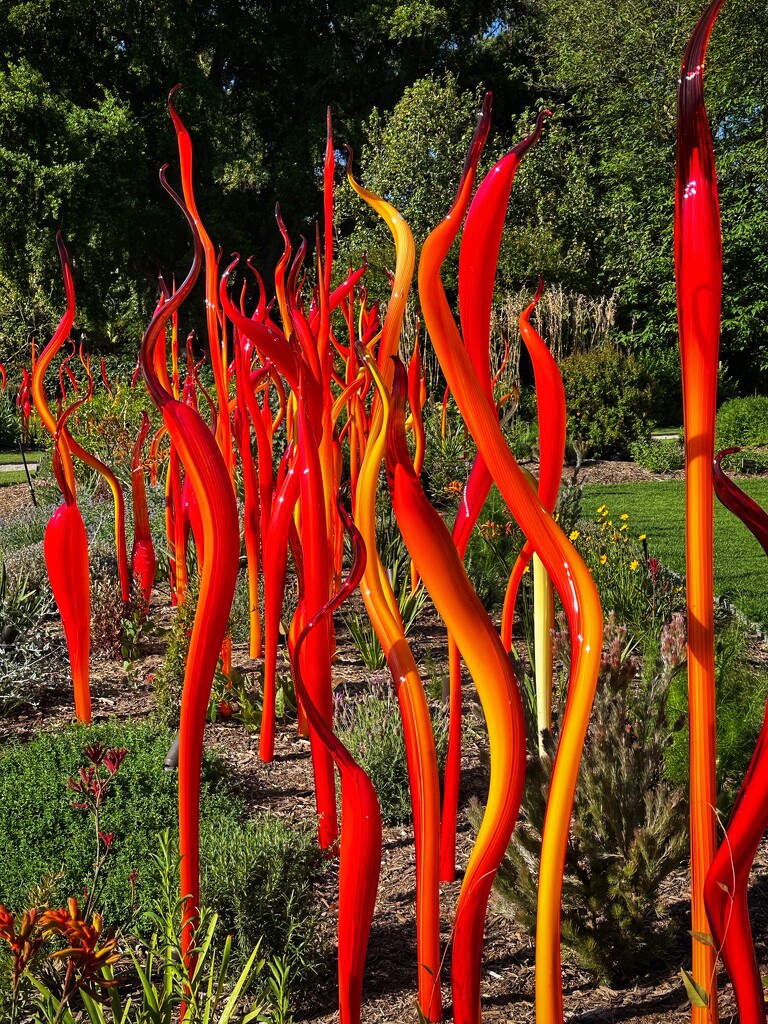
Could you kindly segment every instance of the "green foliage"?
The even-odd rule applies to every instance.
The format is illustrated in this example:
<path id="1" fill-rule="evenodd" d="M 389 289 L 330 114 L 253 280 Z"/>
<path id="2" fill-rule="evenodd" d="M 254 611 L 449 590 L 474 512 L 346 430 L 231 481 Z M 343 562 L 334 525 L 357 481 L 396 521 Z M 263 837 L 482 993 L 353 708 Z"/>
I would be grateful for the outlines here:
<path id="1" fill-rule="evenodd" d="M 422 585 L 413 590 L 411 586 L 410 559 L 396 559 L 387 569 L 392 583 L 395 596 L 400 612 L 406 637 L 410 634 L 429 596 Z M 353 642 L 365 666 L 371 669 L 379 669 L 384 667 L 386 662 L 383 650 L 366 612 L 361 614 L 349 613 L 344 616 L 344 621 Z"/>
<path id="2" fill-rule="evenodd" d="M 94 393 L 91 399 L 72 416 L 71 431 L 74 438 L 88 451 L 110 467 L 130 494 L 130 466 L 133 449 L 141 422 L 142 412 L 147 411 L 154 427 L 160 426 L 160 418 L 144 387 L 140 385 L 132 389 L 130 385 L 130 372 L 123 371 L 111 377 L 110 381 L 113 391 L 111 396 L 101 381 L 99 368 L 93 365 L 92 372 L 96 375 Z M 145 444 L 145 459 L 148 453 L 148 440 Z"/>
<path id="3" fill-rule="evenodd" d="M 768 694 L 768 671 L 749 663 L 750 638 L 744 626 L 734 621 L 726 625 L 717 632 L 715 647 L 717 723 L 716 730 L 718 803 L 722 811 L 728 810 L 742 782 L 762 726 Z M 689 737 L 687 724 L 676 735 L 666 755 L 666 777 L 676 785 L 687 785 L 689 769 Z M 687 680 L 680 676 L 674 681 L 669 700 L 670 720 L 680 717 L 687 723 L 688 708 Z"/>
<path id="4" fill-rule="evenodd" d="M 52 611 L 54 606 L 42 556 L 42 545 L 26 547 L 5 559 L 0 551 L 0 717 L 34 700 L 34 691 L 41 685 L 50 685 L 62 681 L 64 645 L 42 626 L 43 621 Z"/>
<path id="5" fill-rule="evenodd" d="M 491 491 L 469 540 L 464 560 L 466 572 L 483 605 L 488 609 L 499 608 L 503 602 L 508 580 L 515 560 L 524 542 L 523 535 L 495 487 Z"/>
<path id="6" fill-rule="evenodd" d="M 443 78 L 431 75 L 416 82 L 406 90 L 393 109 L 384 115 L 375 107 L 363 128 L 365 141 L 360 155 L 363 182 L 368 189 L 387 198 L 408 223 L 419 246 L 431 229 L 444 217 L 457 184 L 472 134 L 481 100 L 479 92 L 460 88 L 455 76 L 448 74 Z M 375 273 L 380 288 L 386 280 L 384 272 L 392 263 L 391 235 L 383 223 L 351 190 L 340 195 L 340 217 L 354 217 L 355 226 L 343 249 L 344 257 L 358 265 L 364 252 L 368 252 L 368 265 Z M 448 271 L 449 282 L 456 284 L 456 260 Z"/>
<path id="7" fill-rule="evenodd" d="M 55 229 L 63 224 L 75 265 L 79 322 L 100 349 L 134 351 L 153 306 L 157 270 L 180 272 L 185 258 L 185 225 L 157 184 L 157 168 L 167 160 L 176 161 L 176 146 L 164 103 L 170 85 L 181 80 L 186 89 L 177 102 L 195 141 L 197 201 L 212 235 L 227 250 L 264 252 L 267 272 L 280 246 L 273 218 L 276 197 L 293 234 L 312 221 L 320 208 L 316 168 L 322 159 L 327 105 L 332 102 L 338 146 L 362 141 L 362 125 L 373 107 L 392 109 L 408 87 L 428 73 L 449 71 L 475 86 L 483 76 L 493 80 L 501 114 L 518 106 L 528 32 L 497 3 L 481 0 L 469 4 L 408 2 L 357 6 L 308 0 L 298 9 L 272 7 L 266 32 L 263 10 L 224 0 L 213 7 L 195 0 L 172 16 L 142 0 L 130 8 L 110 0 L 95 9 L 83 0 L 68 5 L 65 20 L 56 5 L 42 5 L 31 19 L 27 4 L 13 0 L 4 6 L 0 42 L 4 58 L 0 87 L 0 165 L 3 182 L 0 259 L 0 355 L 20 356 L 32 331 L 41 339 L 59 318 L 62 299 L 54 241 Z M 78 74 L 72 78 L 72 39 L 79 55 Z M 296 53 L 303 54 L 301 75 L 295 74 Z M 414 149 L 421 162 L 426 150 Z"/>
<path id="8" fill-rule="evenodd" d="M 34 1005 L 36 1024 L 73 1024 L 86 1020 L 91 1024 L 160 1024 L 171 1020 L 182 1003 L 186 1006 L 185 1019 L 191 1024 L 231 1024 L 235 1020 L 253 1024 L 291 1024 L 288 1008 L 290 968 L 278 955 L 268 962 L 259 956 L 261 944 L 258 940 L 247 957 L 244 949 L 237 958 L 230 934 L 219 945 L 219 916 L 201 907 L 188 947 L 189 961 L 183 956 L 181 934 L 184 901 L 178 894 L 179 858 L 173 853 L 171 836 L 167 830 L 159 836 L 160 850 L 152 854 L 151 874 L 157 894 L 147 915 L 154 928 L 148 940 L 135 939 L 113 955 L 124 957 L 118 971 L 106 964 L 95 980 L 105 979 L 104 996 L 97 995 L 93 980 L 76 960 L 67 958 L 63 983 L 39 951 L 24 971 L 10 1004 L 3 1007 L 14 1023 L 20 1008 L 25 1020 Z M 241 969 L 236 977 L 231 965 L 236 958 Z M 0 991 L 0 1006 L 7 1001 L 7 993 Z M 33 929 L 31 941 L 36 942 L 40 934 Z M 101 937 L 100 949 L 106 949 L 106 937 Z"/>
<path id="9" fill-rule="evenodd" d="M 406 822 L 412 814 L 403 726 L 397 701 L 389 688 L 373 687 L 369 690 L 353 693 L 343 693 L 337 690 L 334 696 L 335 710 L 334 718 L 336 734 L 371 779 L 378 797 L 383 820 L 391 825 Z M 439 768 L 444 765 L 447 751 L 448 727 L 447 709 L 443 703 L 433 704 L 430 708 Z"/>
<path id="10" fill-rule="evenodd" d="M 172 622 L 168 635 L 165 659 L 153 681 L 153 696 L 154 710 L 158 720 L 165 725 L 177 727 L 179 720 L 182 688 L 191 634 L 197 603 L 196 581 L 191 576 L 184 603 L 174 609 Z"/>
<path id="11" fill-rule="evenodd" d="M 24 576 L 12 576 L 7 570 L 5 561 L 0 557 L 0 643 L 7 646 L 14 643 L 20 631 L 37 624 L 50 609 L 49 596 L 34 586 L 30 586 L 29 580 Z"/>
<path id="12" fill-rule="evenodd" d="M 230 630 L 234 643 L 248 642 L 250 638 L 250 597 L 247 571 L 239 571 L 230 616 Z"/>
<path id="13" fill-rule="evenodd" d="M 386 661 L 383 650 L 371 622 L 366 612 L 359 614 L 351 612 L 344 616 L 344 623 L 348 631 L 353 645 L 357 651 L 364 665 L 371 670 L 378 670 L 385 667 Z"/>
<path id="14" fill-rule="evenodd" d="M 670 681 L 679 663 L 664 660 L 640 687 L 636 679 L 638 668 L 625 631 L 612 614 L 608 620 L 599 680 L 578 781 L 564 873 L 562 925 L 562 943 L 601 983 L 609 983 L 624 974 L 633 975 L 668 949 L 674 922 L 664 918 L 661 886 L 670 873 L 684 863 L 687 855 L 687 817 L 683 790 L 670 787 L 663 779 L 664 754 L 672 735 L 666 707 Z M 546 738 L 547 754 L 538 755 L 534 708 L 528 707 L 529 752 L 521 816 L 495 882 L 499 909 L 535 934 L 541 835 L 562 707 L 562 698 L 552 735 Z M 569 644 L 565 630 L 556 650 L 567 658 Z M 476 806 L 472 817 L 477 824 L 480 814 Z"/>
<path id="15" fill-rule="evenodd" d="M 716 427 L 716 445 L 719 449 L 727 447 L 768 446 L 768 396 L 753 396 L 733 399 L 724 403 L 717 412 Z"/>
<path id="16" fill-rule="evenodd" d="M 538 422 L 529 422 L 516 414 L 503 426 L 503 434 L 512 453 L 519 462 L 529 461 L 536 456 L 538 448 Z"/>
<path id="17" fill-rule="evenodd" d="M 617 333 L 638 352 L 675 352 L 677 338 L 672 237 L 674 192 L 676 94 L 681 55 L 702 7 L 693 0 L 663 0 L 656 4 L 631 0 L 597 0 L 585 6 L 576 0 L 549 0 L 540 6 L 537 80 L 544 103 L 555 101 L 562 126 L 559 160 L 541 150 L 521 173 L 534 175 L 532 223 L 541 220 L 539 231 L 555 238 L 565 256 L 558 279 L 570 275 L 575 289 L 604 295 L 617 292 Z M 721 355 L 733 375 L 749 390 L 764 371 L 766 343 L 767 200 L 761 185 L 766 173 L 763 113 L 766 103 L 766 54 L 762 45 L 768 25 L 768 11 L 751 0 L 735 0 L 718 18 L 707 57 L 706 93 L 717 164 L 723 231 L 725 291 Z"/>
<path id="18" fill-rule="evenodd" d="M 112 581 L 100 580 L 93 578 L 91 590 L 91 640 L 94 650 L 114 660 L 130 663 L 137 656 L 139 639 L 147 625 L 143 617 L 144 603 L 143 597 L 138 587 L 134 588 L 127 604 L 123 603 L 121 594 Z"/>
<path id="19" fill-rule="evenodd" d="M 110 747 L 126 747 L 128 752 L 101 815 L 103 830 L 116 834 L 101 895 L 101 909 L 109 922 L 125 927 L 134 916 L 129 872 L 137 869 L 136 898 L 144 913 L 158 894 L 152 882 L 151 857 L 156 835 L 178 820 L 176 775 L 164 771 L 164 761 L 173 734 L 145 725 L 123 724 L 113 721 L 88 727 L 74 726 L 54 734 L 42 733 L 31 741 L 8 746 L 0 758 L 0 856 L 4 868 L 0 882 L 0 902 L 17 911 L 27 905 L 28 896 L 45 875 L 56 874 L 49 901 L 64 902 L 69 895 L 82 893 L 93 861 L 93 827 L 85 812 L 71 807 L 66 778 L 75 776 L 83 762 L 82 750 L 88 744 L 101 742 Z M 220 762 L 206 754 L 203 765 L 202 831 L 218 835 L 236 826 L 238 804 L 224 781 Z"/>
<path id="20" fill-rule="evenodd" d="M 634 461 L 650 472 L 658 474 L 670 473 L 682 469 L 685 461 L 683 444 L 681 438 L 667 439 L 657 439 L 651 438 L 647 441 L 643 440 L 635 441 L 630 447 L 631 454 Z"/>
<path id="21" fill-rule="evenodd" d="M 763 474 L 768 472 L 768 449 L 764 448 L 757 449 L 751 448 L 743 448 L 733 454 L 724 457 L 722 464 L 727 473 L 752 474 Z"/>
<path id="22" fill-rule="evenodd" d="M 651 392 L 647 378 L 640 364 L 631 356 L 611 346 L 606 345 L 585 352 L 572 354 L 564 359 L 561 367 L 566 397 L 569 436 L 584 445 L 589 456 L 598 457 L 626 454 L 632 442 L 647 435 L 650 428 L 647 413 Z"/>
<path id="23" fill-rule="evenodd" d="M 315 884 L 323 869 L 323 861 L 314 832 L 309 826 L 295 826 L 270 813 L 261 813 L 246 823 L 215 832 L 208 831 L 202 851 L 204 865 L 201 884 L 203 902 L 217 909 L 222 931 L 232 934 L 239 950 L 246 951 L 260 942 L 260 952 L 269 958 L 280 956 L 289 968 L 293 983 L 300 988 L 306 986 L 319 970 L 323 953 L 319 935 L 319 913 L 316 899 Z"/>
<path id="24" fill-rule="evenodd" d="M 442 402 L 431 401 L 427 403 L 424 410 L 424 421 L 426 442 L 423 477 L 425 492 L 433 505 L 438 508 L 449 507 L 459 485 L 463 488 L 476 452 L 474 442 L 468 434 L 465 423 L 458 414 L 454 402 L 449 401 L 444 435 L 442 429 Z"/>
<path id="25" fill-rule="evenodd" d="M 53 506 L 45 507 L 42 503 L 35 507 L 30 502 L 29 506 L 3 516 L 0 522 L 0 549 L 6 556 L 23 548 L 42 542 L 48 520 L 53 511 Z"/>
<path id="26" fill-rule="evenodd" d="M 16 447 L 20 438 L 20 424 L 10 387 L 5 390 L 0 390 L 0 448 Z"/>

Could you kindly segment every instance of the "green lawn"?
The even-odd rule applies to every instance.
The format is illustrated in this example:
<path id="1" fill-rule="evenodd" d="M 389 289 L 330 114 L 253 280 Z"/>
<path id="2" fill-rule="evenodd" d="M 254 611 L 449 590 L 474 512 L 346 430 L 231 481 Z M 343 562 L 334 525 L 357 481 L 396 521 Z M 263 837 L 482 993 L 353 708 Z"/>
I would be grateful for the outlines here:
<path id="1" fill-rule="evenodd" d="M 0 487 L 5 486 L 22 483 L 27 483 L 27 477 L 24 469 L 17 471 L 0 471 Z M 30 466 L 30 476 L 35 477 L 37 471 Z"/>
<path id="2" fill-rule="evenodd" d="M 587 518 L 597 518 L 597 508 L 604 503 L 609 509 L 613 519 L 625 512 L 629 514 L 632 535 L 647 534 L 650 554 L 676 572 L 685 574 L 684 485 L 682 481 L 608 485 L 593 484 L 584 486 L 583 515 Z M 728 597 L 749 619 L 768 627 L 768 559 L 748 529 L 715 500 L 715 590 L 717 594 Z M 764 508 L 768 509 L 768 479 L 739 480 L 739 485 Z"/>
<path id="3" fill-rule="evenodd" d="M 7 466 L 22 465 L 22 454 L 16 449 L 12 452 L 0 452 L 0 466 Z M 44 452 L 24 452 L 28 462 L 38 463 L 45 454 Z"/>

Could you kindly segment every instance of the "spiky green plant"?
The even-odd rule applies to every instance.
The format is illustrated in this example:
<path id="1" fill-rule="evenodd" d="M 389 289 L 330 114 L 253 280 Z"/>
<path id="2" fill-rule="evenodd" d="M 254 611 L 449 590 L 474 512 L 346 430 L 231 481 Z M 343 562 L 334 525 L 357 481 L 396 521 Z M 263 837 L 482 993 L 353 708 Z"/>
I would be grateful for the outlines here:
<path id="1" fill-rule="evenodd" d="M 624 628 L 609 615 L 601 671 L 578 784 L 564 872 L 562 938 L 564 946 L 603 984 L 654 960 L 669 944 L 675 925 L 665 914 L 660 888 L 667 876 L 685 861 L 688 847 L 685 793 L 663 780 L 664 754 L 673 737 L 666 710 L 670 682 L 679 665 L 679 659 L 663 661 L 644 683 Z M 529 752 L 526 787 L 520 818 L 496 879 L 499 909 L 535 933 L 535 927 L 541 836 L 552 765 L 557 746 L 559 714 L 542 757 L 537 752 L 535 717 L 528 708 Z M 471 817 L 477 822 L 479 809 L 476 804 Z"/>

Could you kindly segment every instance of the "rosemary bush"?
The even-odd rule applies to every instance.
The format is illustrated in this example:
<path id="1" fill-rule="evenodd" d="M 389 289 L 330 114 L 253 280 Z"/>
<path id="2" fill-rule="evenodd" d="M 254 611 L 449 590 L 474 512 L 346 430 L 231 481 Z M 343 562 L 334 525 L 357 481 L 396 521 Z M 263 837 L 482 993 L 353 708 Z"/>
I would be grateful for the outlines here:
<path id="1" fill-rule="evenodd" d="M 609 615 L 600 675 L 578 783 L 564 873 L 562 928 L 562 943 L 599 982 L 608 983 L 653 961 L 669 944 L 675 924 L 664 916 L 661 883 L 687 858 L 688 827 L 684 793 L 663 779 L 664 757 L 675 728 L 668 723 L 667 700 L 671 681 L 681 661 L 681 643 L 665 643 L 661 663 L 644 683 L 638 675 L 639 664 L 627 642 L 627 631 Z M 494 884 L 501 912 L 511 916 L 534 933 L 542 830 L 552 766 L 558 738 L 558 724 L 546 738 L 547 754 L 538 756 L 534 714 L 528 713 L 529 755 L 521 816 Z M 568 650 L 567 634 L 561 635 L 557 646 L 559 658 Z M 479 807 L 475 805 L 471 819 L 479 821 Z M 669 627 L 679 635 L 681 622 Z"/>

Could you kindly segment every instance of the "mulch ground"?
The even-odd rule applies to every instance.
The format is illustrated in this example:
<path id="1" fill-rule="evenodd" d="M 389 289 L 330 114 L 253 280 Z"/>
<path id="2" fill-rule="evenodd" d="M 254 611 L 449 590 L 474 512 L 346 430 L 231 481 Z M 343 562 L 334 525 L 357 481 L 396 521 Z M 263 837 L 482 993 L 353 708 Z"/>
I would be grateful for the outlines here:
<path id="1" fill-rule="evenodd" d="M 416 1020 L 415 869 L 412 828 L 385 826 L 381 875 L 364 984 L 363 1021 L 367 1024 L 394 1024 Z M 678 942 L 654 971 L 636 976 L 613 988 L 598 985 L 567 956 L 563 968 L 565 1019 L 585 1024 L 650 1024 L 690 1020 L 690 1010 L 678 971 L 691 963 L 687 898 L 689 882 L 686 872 L 678 872 L 665 886 L 667 912 L 680 922 Z M 236 722 L 223 720 L 207 726 L 205 743 L 224 757 L 236 778 L 248 811 L 269 810 L 293 819 L 311 820 L 315 814 L 309 745 L 289 722 L 278 728 L 274 761 L 266 765 L 258 759 L 258 740 Z M 526 1024 L 535 1020 L 534 977 L 535 948 L 532 938 L 501 912 L 493 897 L 487 919 L 483 964 L 482 991 L 483 1020 L 488 1024 Z M 151 675 L 163 661 L 162 643 L 149 640 L 128 676 L 121 666 L 95 657 L 93 668 L 93 702 L 95 718 L 139 719 L 152 713 Z M 471 796 L 483 800 L 487 780 L 477 749 L 469 743 L 464 752 L 457 853 L 458 880 L 441 888 L 443 942 L 446 950 L 443 992 L 446 1020 L 450 1020 L 450 933 L 457 895 L 475 835 L 464 812 Z M 331 862 L 319 886 L 327 954 L 325 971 L 296 1013 L 296 1020 L 327 1024 L 338 1020 L 335 983 L 336 863 Z M 71 689 L 59 687 L 39 692 L 36 705 L 0 722 L 0 742 L 28 738 L 41 729 L 56 729 L 74 720 Z M 762 844 L 753 872 L 752 905 L 758 954 L 763 973 L 768 969 L 765 938 L 768 921 L 768 846 Z M 427 614 L 418 624 L 413 643 L 416 662 L 446 664 L 446 644 L 439 624 Z M 336 683 L 367 683 L 372 677 L 340 634 L 339 654 L 334 669 Z M 0 489 L 0 516 L 30 500 L 26 486 Z M 721 980 L 721 1020 L 735 1020 L 730 988 L 724 975 Z M 244 645 L 235 645 L 234 664 L 245 671 L 254 670 Z M 155 613 L 167 618 L 167 595 L 155 594 Z M 606 463 L 623 481 L 625 463 Z M 584 483 L 601 479 L 582 473 Z M 617 483 L 615 475 L 601 478 Z"/>

